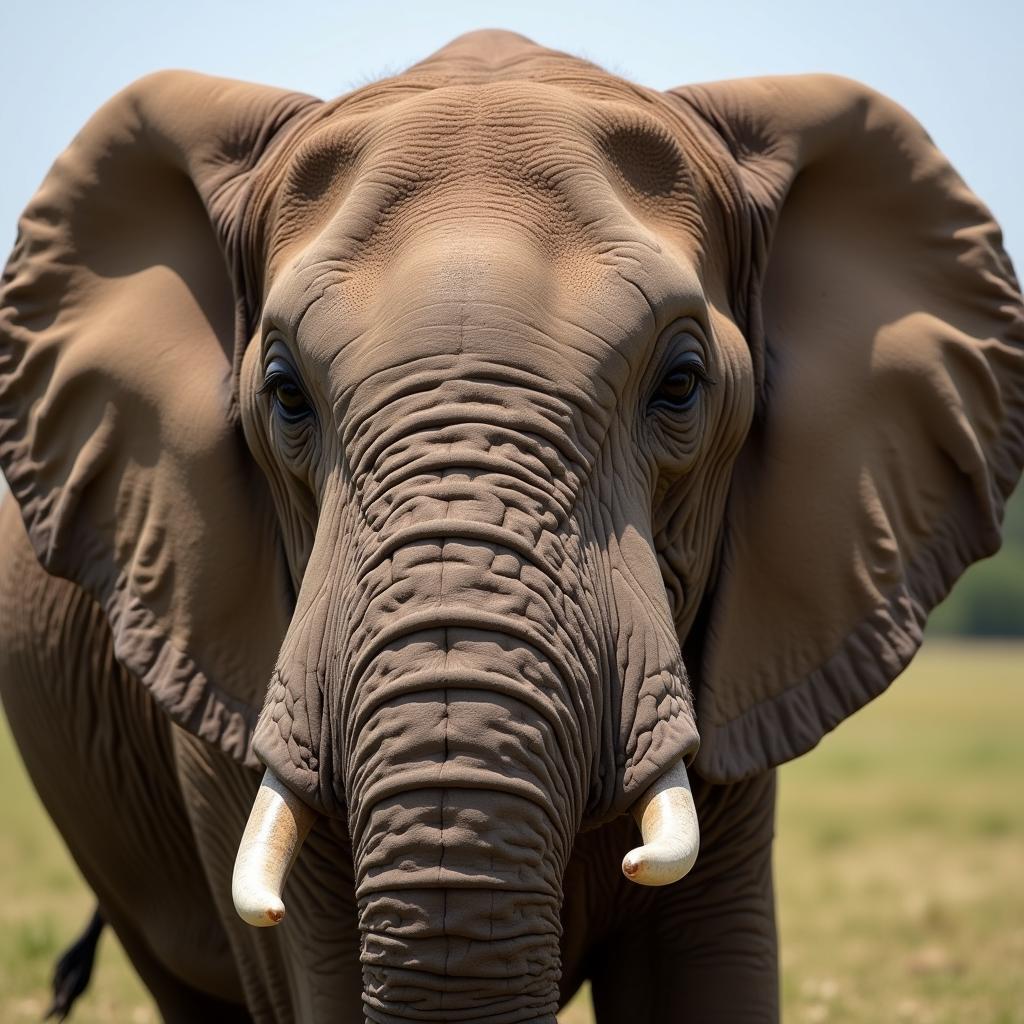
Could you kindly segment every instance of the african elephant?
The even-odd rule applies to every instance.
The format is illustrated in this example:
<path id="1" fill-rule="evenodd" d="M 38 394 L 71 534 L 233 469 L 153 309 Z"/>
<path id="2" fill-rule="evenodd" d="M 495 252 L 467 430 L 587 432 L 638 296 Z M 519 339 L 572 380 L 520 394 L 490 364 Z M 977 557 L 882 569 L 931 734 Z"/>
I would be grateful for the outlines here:
<path id="1" fill-rule="evenodd" d="M 997 549 L 1002 508 L 1024 459 L 1024 308 L 995 223 L 907 112 L 859 84 L 826 76 L 751 79 L 654 92 L 508 33 L 474 33 L 406 71 L 334 101 L 179 71 L 145 77 L 102 107 L 59 159 L 25 213 L 4 281 L 0 365 L 0 454 L 14 500 L 4 507 L 0 677 L 7 714 L 39 793 L 167 1021 L 545 1021 L 589 977 L 599 1021 L 774 1021 L 778 1011 L 771 859 L 775 766 L 802 753 L 899 675 L 919 646 L 924 618 L 969 563 Z"/>

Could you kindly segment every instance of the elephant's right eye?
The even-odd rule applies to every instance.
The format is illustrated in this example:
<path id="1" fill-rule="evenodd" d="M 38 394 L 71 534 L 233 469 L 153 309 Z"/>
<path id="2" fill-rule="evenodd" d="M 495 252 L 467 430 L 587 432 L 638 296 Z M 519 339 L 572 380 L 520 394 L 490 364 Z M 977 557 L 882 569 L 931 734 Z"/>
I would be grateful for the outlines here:
<path id="1" fill-rule="evenodd" d="M 267 368 L 263 385 L 259 392 L 271 394 L 275 410 L 282 419 L 289 423 L 296 423 L 312 415 L 312 409 L 301 386 L 288 366 L 275 359 Z"/>

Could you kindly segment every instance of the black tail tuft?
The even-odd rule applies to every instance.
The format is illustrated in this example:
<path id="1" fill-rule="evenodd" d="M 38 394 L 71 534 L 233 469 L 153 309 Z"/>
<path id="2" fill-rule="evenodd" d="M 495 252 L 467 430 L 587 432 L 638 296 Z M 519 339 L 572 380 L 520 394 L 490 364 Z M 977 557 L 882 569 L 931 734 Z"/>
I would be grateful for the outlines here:
<path id="1" fill-rule="evenodd" d="M 86 990 L 91 977 L 98 941 L 105 923 L 101 912 L 97 907 L 86 928 L 74 943 L 64 951 L 57 962 L 53 978 L 53 1000 L 43 1019 L 45 1021 L 55 1018 L 59 1022 L 65 1021 L 75 1001 Z"/>

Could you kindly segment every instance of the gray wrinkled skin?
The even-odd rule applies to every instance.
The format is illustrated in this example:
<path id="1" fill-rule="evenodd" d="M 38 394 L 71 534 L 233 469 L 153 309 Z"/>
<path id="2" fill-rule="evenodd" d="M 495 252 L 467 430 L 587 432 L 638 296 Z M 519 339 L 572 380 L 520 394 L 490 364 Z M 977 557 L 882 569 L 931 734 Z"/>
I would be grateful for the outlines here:
<path id="1" fill-rule="evenodd" d="M 257 343 L 251 344 L 241 373 L 245 435 L 271 482 L 298 596 L 256 737 L 256 752 L 286 783 L 327 814 L 346 815 L 353 839 L 368 1005 L 397 1015 L 400 1001 L 451 989 L 449 978 L 529 977 L 507 1009 L 552 1008 L 557 983 L 560 882 L 577 831 L 621 813 L 664 765 L 696 748 L 692 707 L 674 624 L 708 568 L 709 545 L 677 589 L 684 603 L 673 609 L 657 557 L 650 515 L 656 492 L 674 489 L 672 517 L 720 517 L 724 477 L 752 407 L 749 365 L 712 345 L 697 269 L 666 258 L 662 243 L 598 173 L 610 158 L 599 137 L 575 153 L 561 141 L 578 114 L 533 87 L 498 85 L 467 95 L 410 99 L 373 133 L 360 125 L 358 172 L 336 167 L 336 152 L 357 146 L 348 118 L 321 128 L 293 175 L 333 175 L 346 199 L 278 257 Z M 647 415 L 647 401 L 674 346 L 697 348 L 716 383 L 688 413 Z M 294 426 L 282 420 L 256 386 L 278 352 L 299 371 L 316 416 Z M 416 182 L 403 201 L 403 220 L 419 226 L 406 242 L 387 217 L 395 179 Z M 557 252 L 539 228 L 553 217 L 573 223 L 578 240 L 572 251 Z M 518 203 L 532 206 L 537 225 L 496 224 L 493 210 Z M 456 159 L 467 135 L 483 140 L 473 163 Z M 464 952 L 438 941 L 447 935 L 477 940 Z M 419 963 L 394 993 L 392 971 Z M 531 185 L 562 167 L 557 187 Z M 507 151 L 523 166 L 502 167 Z"/>
<path id="2" fill-rule="evenodd" d="M 763 79 L 655 93 L 504 32 L 466 36 L 405 73 L 333 101 L 168 71 L 136 83 L 101 110 L 59 160 L 24 216 L 0 305 L 0 457 L 14 497 L 0 510 L 0 686 L 14 733 L 42 798 L 167 1021 L 547 1021 L 588 977 L 599 1021 L 776 1021 L 778 1005 L 771 863 L 775 765 L 798 754 L 890 683 L 917 649 L 924 617 L 966 565 L 997 546 L 1000 511 L 1024 460 L 1024 310 L 995 224 L 907 113 L 861 86 L 829 77 Z M 248 929 L 231 908 L 231 867 L 263 762 L 318 816 L 285 890 L 288 916 L 277 930 Z M 638 838 L 627 811 L 680 758 L 690 766 L 703 843 L 696 869 L 682 882 L 652 891 L 623 879 L 619 863 Z"/>

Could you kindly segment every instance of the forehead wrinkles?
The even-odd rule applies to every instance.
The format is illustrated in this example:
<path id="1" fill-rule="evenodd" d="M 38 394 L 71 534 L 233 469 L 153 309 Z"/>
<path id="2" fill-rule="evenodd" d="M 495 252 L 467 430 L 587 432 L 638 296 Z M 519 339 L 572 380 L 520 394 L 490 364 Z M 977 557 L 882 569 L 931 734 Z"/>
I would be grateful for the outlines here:
<path id="1" fill-rule="evenodd" d="M 330 263 L 309 263 L 296 273 L 286 275 L 275 285 L 267 308 L 275 321 L 282 310 L 298 310 L 291 326 L 313 358 L 329 362 L 334 352 L 353 343 L 360 347 L 369 335 L 408 340 L 412 325 L 431 325 L 450 338 L 453 327 L 498 337 L 514 320 L 539 330 L 536 339 L 566 338 L 567 327 L 604 345 L 642 333 L 649 325 L 650 309 L 646 300 L 657 289 L 637 290 L 611 261 L 576 260 L 587 273 L 566 271 L 542 252 L 526 234 L 487 224 L 470 225 L 454 220 L 417 232 L 414 244 L 404 246 L 371 272 L 362 265 L 343 270 Z M 588 288 L 578 286 L 584 275 L 592 279 Z M 668 278 L 662 265 L 657 277 Z"/>
<path id="2" fill-rule="evenodd" d="M 640 242 L 643 234 L 630 230 L 630 220 L 685 238 L 689 247 L 699 245 L 701 219 L 695 187 L 682 152 L 671 131 L 646 109 L 626 102 L 583 99 L 560 87 L 517 82 L 441 88 L 356 117 L 336 117 L 297 148 L 277 194 L 272 250 L 295 252 L 296 242 L 313 243 L 307 257 L 318 261 L 328 255 L 341 266 L 356 260 L 372 262 L 378 249 L 388 254 L 420 228 L 454 216 L 509 223 L 533 236 L 539 247 L 551 258 L 615 243 Z"/>
<path id="3" fill-rule="evenodd" d="M 340 281 L 309 305 L 301 323 L 300 360 L 316 377 L 326 381 L 338 409 L 352 410 L 357 420 L 413 373 L 437 386 L 448 380 L 472 380 L 535 388 L 575 423 L 597 437 L 612 417 L 624 385 L 644 364 L 655 329 L 645 297 L 608 270 L 604 287 L 592 293 L 573 293 L 528 242 L 499 235 L 451 233 L 424 236 L 421 246 L 390 265 L 370 304 L 354 306 L 352 281 Z M 676 279 L 681 291 L 698 294 L 697 283 L 685 276 Z M 501 401 L 512 401 L 514 392 L 508 390 Z"/>
<path id="4" fill-rule="evenodd" d="M 293 275 L 281 279 L 267 308 L 276 323 L 285 321 L 275 310 L 302 308 L 292 329 L 301 363 L 316 377 L 330 380 L 332 393 L 349 397 L 369 381 L 369 393 L 404 367 L 428 361 L 437 373 L 462 375 L 478 371 L 483 365 L 517 367 L 519 372 L 547 382 L 546 392 L 572 401 L 596 388 L 609 402 L 631 375 L 643 369 L 652 343 L 671 318 L 700 308 L 702 289 L 693 269 L 658 256 L 643 268 L 629 267 L 642 283 L 640 288 L 618 267 L 604 267 L 598 285 L 584 291 L 557 272 L 529 240 L 502 232 L 467 231 L 464 225 L 426 233 L 388 265 L 371 290 L 360 273 L 327 275 L 330 282 L 311 298 Z"/>
<path id="5" fill-rule="evenodd" d="M 311 358 L 318 362 L 349 346 L 382 319 L 381 298 L 393 288 L 395 270 L 425 261 L 419 279 L 430 277 L 431 263 L 451 269 L 449 299 L 490 294 L 497 301 L 502 289 L 484 290 L 482 264 L 527 251 L 548 282 L 547 301 L 570 318 L 577 338 L 632 338 L 659 330 L 658 314 L 681 296 L 700 295 L 694 272 L 700 266 L 700 220 L 686 159 L 672 133 L 655 116 L 621 101 L 566 99 L 565 90 L 520 84 L 440 90 L 397 105 L 383 121 L 381 111 L 324 127 L 295 160 L 291 178 L 296 188 L 316 186 L 332 203 L 281 265 L 266 305 L 271 319 L 302 333 Z M 506 301 L 528 304 L 540 294 L 524 286 Z M 415 286 L 418 303 L 428 296 Z"/>

